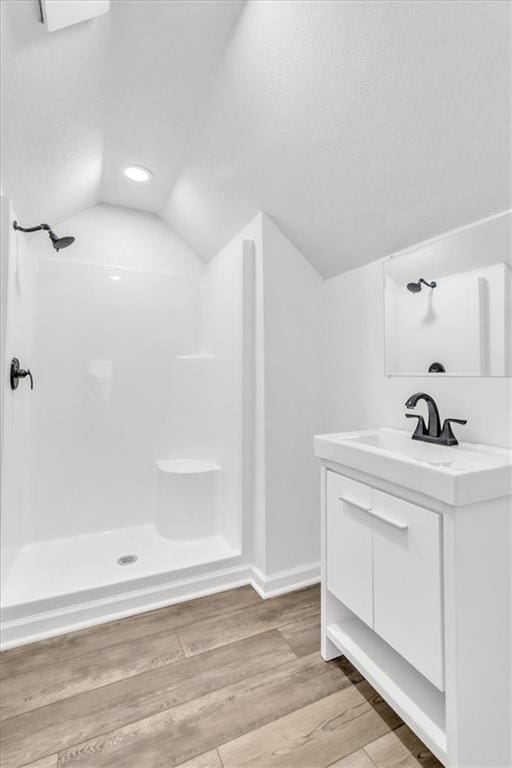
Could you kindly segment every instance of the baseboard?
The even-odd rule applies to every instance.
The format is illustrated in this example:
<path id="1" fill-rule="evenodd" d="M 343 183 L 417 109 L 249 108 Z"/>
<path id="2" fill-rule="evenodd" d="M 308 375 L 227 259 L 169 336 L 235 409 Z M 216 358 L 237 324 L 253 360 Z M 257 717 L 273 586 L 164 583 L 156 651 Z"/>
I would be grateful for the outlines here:
<path id="1" fill-rule="evenodd" d="M 318 582 L 320 577 L 320 563 L 315 563 L 266 576 L 255 566 L 244 564 L 200 574 L 158 585 L 93 600 L 79 602 L 56 609 L 29 613 L 1 621 L 0 629 L 1 641 L 0 646 L 3 650 L 115 620 L 245 585 L 251 585 L 264 600 L 269 598 L 306 587 Z"/>
<path id="2" fill-rule="evenodd" d="M 266 599 L 313 585 L 320 581 L 320 563 L 316 562 L 271 574 L 267 576 L 260 569 L 255 566 L 251 568 L 252 573 L 251 584 L 262 598 Z"/>

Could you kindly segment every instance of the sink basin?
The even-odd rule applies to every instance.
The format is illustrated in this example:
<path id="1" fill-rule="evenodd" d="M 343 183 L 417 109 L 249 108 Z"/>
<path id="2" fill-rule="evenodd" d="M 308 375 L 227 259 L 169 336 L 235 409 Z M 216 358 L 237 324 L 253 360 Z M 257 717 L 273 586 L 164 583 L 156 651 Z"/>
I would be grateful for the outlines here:
<path id="1" fill-rule="evenodd" d="M 425 494 L 451 505 L 461 505 L 510 495 L 512 487 L 512 451 L 504 448 L 470 443 L 461 443 L 457 446 L 444 446 L 412 440 L 410 432 L 385 428 L 365 431 L 322 435 L 314 437 L 315 455 L 321 459 L 339 464 Z"/>

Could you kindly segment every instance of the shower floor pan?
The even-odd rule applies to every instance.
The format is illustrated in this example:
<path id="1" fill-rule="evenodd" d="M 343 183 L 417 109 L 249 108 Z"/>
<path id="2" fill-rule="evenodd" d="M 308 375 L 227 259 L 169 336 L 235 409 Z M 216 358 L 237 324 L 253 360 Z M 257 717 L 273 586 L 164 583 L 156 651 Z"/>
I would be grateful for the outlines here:
<path id="1" fill-rule="evenodd" d="M 2 603 L 4 612 L 13 618 L 22 607 L 37 609 L 39 602 L 41 610 L 59 609 L 77 602 L 106 598 L 133 590 L 149 589 L 176 577 L 176 571 L 184 578 L 190 570 L 197 574 L 197 566 L 210 566 L 216 562 L 238 557 L 240 553 L 229 546 L 225 539 L 218 535 L 192 540 L 170 540 L 160 536 L 152 524 L 64 538 L 60 538 L 27 545 L 20 550 L 13 562 L 3 586 Z M 135 556 L 135 561 L 122 564 L 127 556 Z"/>

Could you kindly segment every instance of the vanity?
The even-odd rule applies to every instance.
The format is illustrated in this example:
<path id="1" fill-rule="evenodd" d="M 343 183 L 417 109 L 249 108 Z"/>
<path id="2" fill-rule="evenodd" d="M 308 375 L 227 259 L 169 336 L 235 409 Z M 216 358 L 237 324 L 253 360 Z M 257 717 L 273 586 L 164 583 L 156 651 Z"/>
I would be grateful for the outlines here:
<path id="1" fill-rule="evenodd" d="M 322 657 L 326 660 L 345 655 L 447 768 L 512 766 L 512 507 L 512 451 L 478 444 L 441 445 L 411 440 L 411 432 L 389 429 L 315 436 L 314 450 L 321 463 L 322 529 Z"/>

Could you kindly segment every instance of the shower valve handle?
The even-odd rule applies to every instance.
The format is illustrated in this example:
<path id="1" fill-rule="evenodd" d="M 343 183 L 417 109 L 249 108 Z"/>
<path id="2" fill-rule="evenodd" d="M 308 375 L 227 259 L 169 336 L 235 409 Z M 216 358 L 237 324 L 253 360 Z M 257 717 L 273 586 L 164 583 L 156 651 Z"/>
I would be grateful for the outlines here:
<path id="1" fill-rule="evenodd" d="M 24 378 L 28 376 L 30 380 L 30 387 L 33 391 L 33 377 L 31 372 L 29 369 L 25 370 L 20 368 L 20 364 L 18 358 L 13 358 L 11 362 L 10 375 L 10 384 L 12 391 L 18 388 L 20 378 Z"/>

